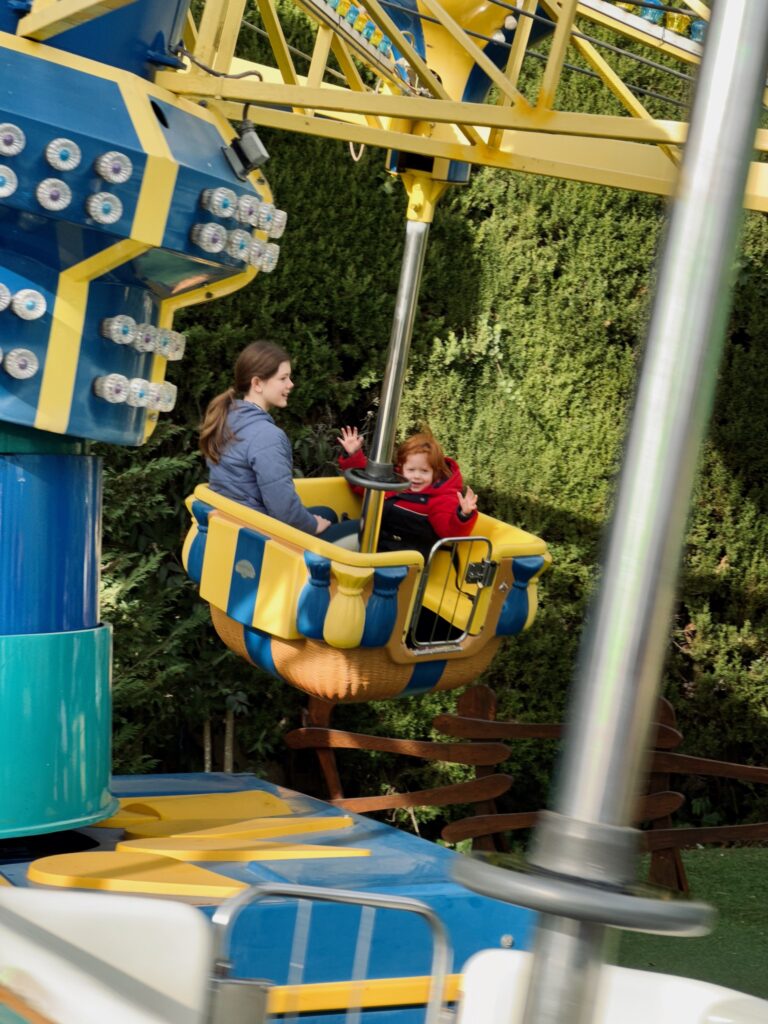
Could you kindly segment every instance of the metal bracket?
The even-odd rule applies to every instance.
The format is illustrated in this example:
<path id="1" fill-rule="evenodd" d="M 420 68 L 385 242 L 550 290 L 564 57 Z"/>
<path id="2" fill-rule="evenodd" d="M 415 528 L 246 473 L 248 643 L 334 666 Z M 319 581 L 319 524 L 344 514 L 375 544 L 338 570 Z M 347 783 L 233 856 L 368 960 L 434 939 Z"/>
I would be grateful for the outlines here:
<path id="1" fill-rule="evenodd" d="M 469 584 L 476 584 L 483 588 L 493 585 L 493 583 L 498 565 L 495 561 L 485 559 L 480 561 L 469 563 L 467 566 L 464 577 L 465 582 Z"/>

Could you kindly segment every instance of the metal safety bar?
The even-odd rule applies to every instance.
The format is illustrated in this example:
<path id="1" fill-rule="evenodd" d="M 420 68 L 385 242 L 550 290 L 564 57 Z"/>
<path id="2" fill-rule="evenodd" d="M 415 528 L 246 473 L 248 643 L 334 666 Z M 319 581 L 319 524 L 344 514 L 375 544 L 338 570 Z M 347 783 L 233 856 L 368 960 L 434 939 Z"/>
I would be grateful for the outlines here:
<path id="1" fill-rule="evenodd" d="M 309 941 L 313 903 L 334 903 L 361 907 L 361 916 L 355 948 L 350 992 L 355 993 L 355 982 L 362 990 L 369 964 L 376 910 L 381 909 L 415 914 L 425 921 L 431 931 L 433 947 L 429 996 L 425 1009 L 424 1024 L 440 1024 L 446 978 L 452 967 L 452 950 L 445 926 L 432 908 L 420 901 L 411 898 L 279 883 L 263 883 L 253 886 L 222 904 L 213 915 L 214 937 L 214 959 L 207 1019 L 208 1024 L 264 1024 L 269 1019 L 268 1000 L 273 982 L 263 979 L 241 979 L 232 977 L 231 942 L 234 925 L 241 911 L 250 905 L 269 897 L 283 897 L 299 901 L 291 945 L 288 984 L 289 988 L 301 986 Z M 363 1007 L 361 995 L 357 1004 L 346 1007 L 345 1024 L 359 1024 Z M 283 1009 L 280 1016 L 284 1022 L 298 1019 L 298 1001 L 294 1013 Z"/>
<path id="2" fill-rule="evenodd" d="M 408 628 L 408 645 L 416 651 L 430 654 L 460 649 L 474 625 L 482 592 L 487 587 L 493 585 L 498 564 L 491 560 L 492 547 L 490 539 L 480 536 L 442 538 L 432 546 L 419 582 Z M 425 606 L 428 585 L 440 592 L 436 609 Z M 467 602 L 471 602 L 464 627 L 457 627 L 456 622 L 464 619 Z"/>

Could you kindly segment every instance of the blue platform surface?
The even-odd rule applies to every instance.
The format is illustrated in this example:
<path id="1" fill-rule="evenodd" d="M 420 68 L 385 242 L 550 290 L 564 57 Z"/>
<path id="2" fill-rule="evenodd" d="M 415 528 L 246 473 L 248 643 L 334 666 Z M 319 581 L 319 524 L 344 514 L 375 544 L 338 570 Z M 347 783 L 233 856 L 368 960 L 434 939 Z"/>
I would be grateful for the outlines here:
<path id="1" fill-rule="evenodd" d="M 460 971 L 468 958 L 480 949 L 501 947 L 530 948 L 536 916 L 530 911 L 472 893 L 452 880 L 452 868 L 460 854 L 366 817 L 344 811 L 319 800 L 245 774 L 215 773 L 114 777 L 111 794 L 122 798 L 260 791 L 278 796 L 289 805 L 291 817 L 348 816 L 354 820 L 351 828 L 286 837 L 291 843 L 370 849 L 370 856 L 337 859 L 279 860 L 268 862 L 205 862 L 204 868 L 246 883 L 286 883 L 415 898 L 431 906 L 446 927 L 453 950 L 453 971 Z M 234 976 L 268 978 L 276 984 L 340 981 L 353 978 L 361 907 L 321 903 L 303 904 L 311 907 L 306 946 L 300 953 L 297 978 L 295 935 L 299 903 L 270 895 L 241 912 L 233 932 L 231 952 Z M 390 910 L 376 910 L 366 974 L 370 978 L 402 978 L 430 974 L 431 938 L 427 924 L 416 915 Z M 364 1018 L 382 1024 L 411 1024 L 423 1020 L 424 1006 L 407 1008 L 366 1010 Z M 26 886 L 28 862 L 0 861 L 0 873 L 13 885 Z M 103 849 L 109 849 L 123 837 L 121 829 L 83 829 Z M 324 1013 L 316 1018 L 328 1024 L 344 1020 L 344 1014 Z M 202 905 L 200 911 L 210 916 L 216 907 Z M 316 1016 L 302 1014 L 301 1021 L 311 1024 Z"/>

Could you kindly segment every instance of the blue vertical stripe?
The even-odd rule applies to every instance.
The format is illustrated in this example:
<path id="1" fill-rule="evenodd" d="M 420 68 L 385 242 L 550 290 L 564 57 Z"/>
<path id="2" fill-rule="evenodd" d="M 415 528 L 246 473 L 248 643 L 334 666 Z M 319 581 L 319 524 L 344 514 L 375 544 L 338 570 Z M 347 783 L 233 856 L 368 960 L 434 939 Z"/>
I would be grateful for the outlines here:
<path id="1" fill-rule="evenodd" d="M 243 633 L 246 651 L 253 662 L 282 682 L 282 678 L 276 669 L 273 658 L 271 648 L 272 639 L 270 635 L 253 627 L 244 627 Z"/>
<path id="2" fill-rule="evenodd" d="M 529 581 L 544 566 L 544 558 L 540 556 L 513 558 L 512 565 L 514 582 L 501 610 L 498 621 L 496 631 L 496 636 L 505 636 L 514 635 L 522 631 L 528 617 L 529 607 L 529 602 L 527 590 Z"/>
<path id="3" fill-rule="evenodd" d="M 439 682 L 447 663 L 445 659 L 441 660 L 424 661 L 416 663 L 409 681 L 399 696 L 409 696 L 421 694 L 428 692 Z"/>
<path id="4" fill-rule="evenodd" d="M 252 622 L 263 562 L 265 544 L 268 538 L 246 528 L 241 528 L 238 536 L 228 598 L 227 613 L 230 617 L 243 624 L 249 626 Z"/>
<path id="5" fill-rule="evenodd" d="M 330 581 L 331 563 L 329 559 L 306 551 L 304 557 L 309 573 L 309 579 L 303 588 L 298 600 L 296 625 L 299 632 L 306 637 L 322 641 L 325 618 L 330 602 Z"/>
<path id="6" fill-rule="evenodd" d="M 380 647 L 387 643 L 392 633 L 397 617 L 397 596 L 400 585 L 409 572 L 406 566 L 397 566 L 396 567 L 376 569 L 374 575 L 373 591 L 367 603 L 364 630 L 360 645 L 362 647 Z"/>
<path id="7" fill-rule="evenodd" d="M 208 518 L 213 507 L 199 500 L 193 500 L 191 508 L 197 524 L 197 535 L 190 546 L 187 571 L 190 578 L 199 584 L 201 580 L 204 556 L 208 533 Z"/>

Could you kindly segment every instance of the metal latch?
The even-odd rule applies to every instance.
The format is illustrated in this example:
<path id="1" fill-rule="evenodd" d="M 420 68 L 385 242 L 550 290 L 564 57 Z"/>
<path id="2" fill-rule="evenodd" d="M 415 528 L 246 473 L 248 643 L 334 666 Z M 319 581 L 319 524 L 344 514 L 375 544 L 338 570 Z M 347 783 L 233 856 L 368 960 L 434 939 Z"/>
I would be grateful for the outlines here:
<path id="1" fill-rule="evenodd" d="M 267 1005 L 269 989 L 273 986 L 271 982 L 258 979 L 239 979 L 228 977 L 213 977 L 211 981 L 211 1011 L 208 1019 L 211 1024 L 264 1024 L 267 1020 Z"/>
<path id="2" fill-rule="evenodd" d="M 492 585 L 498 565 L 495 561 L 485 559 L 480 561 L 469 563 L 466 569 L 464 578 L 466 583 L 471 584 L 477 584 L 482 588 L 487 587 Z"/>

